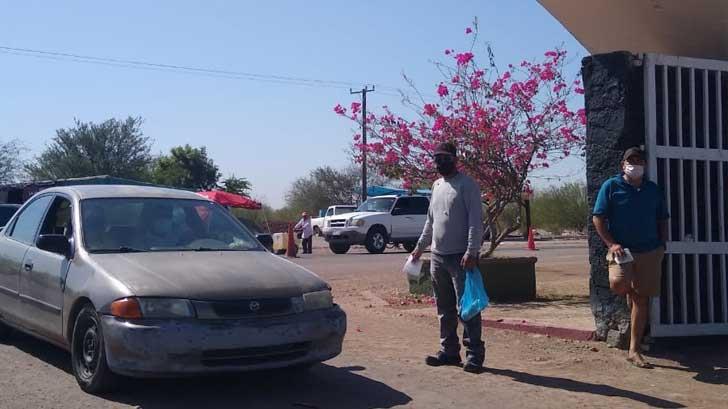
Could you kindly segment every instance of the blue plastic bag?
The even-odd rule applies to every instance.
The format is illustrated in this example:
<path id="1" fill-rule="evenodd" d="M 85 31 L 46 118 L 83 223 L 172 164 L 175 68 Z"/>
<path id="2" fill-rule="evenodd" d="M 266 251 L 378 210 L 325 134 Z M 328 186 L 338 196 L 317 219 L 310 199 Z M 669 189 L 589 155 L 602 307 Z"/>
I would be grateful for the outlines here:
<path id="1" fill-rule="evenodd" d="M 481 273 L 477 267 L 466 271 L 466 275 L 464 291 L 460 301 L 460 316 L 463 321 L 468 321 L 487 307 L 489 303 L 489 299 L 484 286 Z"/>

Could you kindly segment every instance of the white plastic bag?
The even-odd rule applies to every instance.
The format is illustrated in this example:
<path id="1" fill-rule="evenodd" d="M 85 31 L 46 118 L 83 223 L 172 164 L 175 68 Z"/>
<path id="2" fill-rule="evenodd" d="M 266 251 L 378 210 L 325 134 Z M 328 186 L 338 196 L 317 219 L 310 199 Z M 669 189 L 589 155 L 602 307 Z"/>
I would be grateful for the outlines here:
<path id="1" fill-rule="evenodd" d="M 424 274 L 422 272 L 422 267 L 423 263 L 421 258 L 416 261 L 415 262 L 410 254 L 403 268 L 403 272 L 407 274 L 408 280 L 413 281 L 419 282 L 423 278 Z"/>

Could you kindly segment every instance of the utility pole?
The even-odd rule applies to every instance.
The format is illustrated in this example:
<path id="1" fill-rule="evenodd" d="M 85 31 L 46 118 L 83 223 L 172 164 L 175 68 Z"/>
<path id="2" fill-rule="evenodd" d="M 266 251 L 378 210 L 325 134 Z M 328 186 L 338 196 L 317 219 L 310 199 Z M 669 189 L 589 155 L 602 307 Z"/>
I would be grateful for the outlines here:
<path id="1" fill-rule="evenodd" d="M 350 94 L 362 94 L 362 121 L 361 125 L 362 129 L 362 143 L 364 147 L 362 150 L 362 187 L 361 196 L 362 204 L 367 198 L 367 155 L 366 150 L 367 138 L 366 134 L 367 130 L 366 118 L 367 108 L 367 93 L 376 91 L 374 86 L 370 89 L 366 86 L 359 91 L 354 91 L 350 89 Z"/>

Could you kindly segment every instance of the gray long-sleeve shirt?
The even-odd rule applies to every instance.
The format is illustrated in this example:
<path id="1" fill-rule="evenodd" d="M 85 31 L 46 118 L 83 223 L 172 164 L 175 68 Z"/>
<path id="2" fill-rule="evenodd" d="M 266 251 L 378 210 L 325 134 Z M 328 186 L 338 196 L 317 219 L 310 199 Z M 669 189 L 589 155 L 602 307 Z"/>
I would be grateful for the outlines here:
<path id="1" fill-rule="evenodd" d="M 477 257 L 480 250 L 483 231 L 481 191 L 477 183 L 470 177 L 461 172 L 450 178 L 440 178 L 433 185 L 427 220 L 417 246 L 417 250 L 424 251 L 430 244 L 432 253 L 440 255 L 447 255 L 467 253 Z"/>

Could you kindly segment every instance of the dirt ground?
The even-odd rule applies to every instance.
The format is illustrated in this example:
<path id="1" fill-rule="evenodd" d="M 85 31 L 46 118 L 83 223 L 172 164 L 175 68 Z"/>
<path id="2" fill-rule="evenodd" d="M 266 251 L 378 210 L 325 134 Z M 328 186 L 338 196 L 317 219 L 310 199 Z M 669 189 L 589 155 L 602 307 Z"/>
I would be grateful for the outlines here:
<path id="1" fill-rule="evenodd" d="M 608 349 L 601 343 L 572 341 L 506 330 L 486 329 L 487 370 L 481 375 L 468 374 L 456 367 L 430 368 L 423 364 L 424 355 L 437 351 L 437 321 L 428 302 L 390 306 L 384 295 L 406 288 L 400 269 L 406 253 L 392 253 L 374 256 L 358 252 L 336 257 L 318 246 L 314 255 L 295 260 L 328 280 L 334 288 L 336 299 L 348 313 L 349 327 L 342 355 L 305 373 L 278 371 L 220 378 L 173 380 L 127 380 L 120 392 L 104 397 L 88 396 L 79 390 L 70 372 L 68 354 L 22 335 L 14 335 L 7 344 L 0 344 L 0 408 L 350 408 L 359 409 L 403 407 L 412 408 L 570 408 L 574 407 L 615 408 L 647 407 L 674 408 L 690 407 L 723 408 L 728 401 L 728 342 L 724 339 L 696 339 L 663 341 L 652 347 L 649 358 L 657 367 L 651 370 L 635 369 L 625 361 L 624 352 Z M 561 309 L 575 315 L 588 308 L 585 298 L 587 285 L 586 246 L 577 242 L 544 244 L 538 254 L 539 293 L 550 295 L 531 308 L 520 306 L 494 306 L 485 313 L 489 316 L 507 311 L 514 316 L 556 315 Z M 518 243 L 505 245 L 503 252 L 520 252 Z"/>

